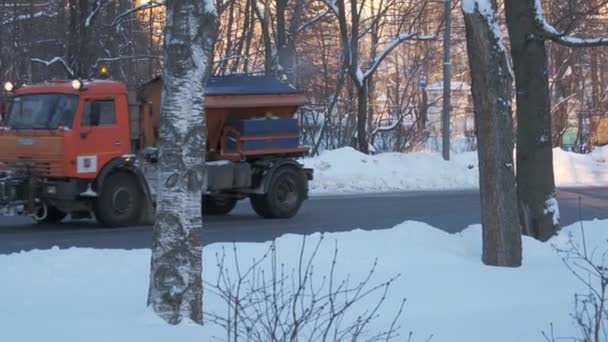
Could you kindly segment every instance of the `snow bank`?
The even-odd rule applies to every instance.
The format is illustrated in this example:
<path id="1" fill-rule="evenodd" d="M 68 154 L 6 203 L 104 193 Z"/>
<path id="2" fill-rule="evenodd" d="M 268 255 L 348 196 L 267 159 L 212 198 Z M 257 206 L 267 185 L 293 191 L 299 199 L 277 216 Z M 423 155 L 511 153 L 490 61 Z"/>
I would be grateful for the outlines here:
<path id="1" fill-rule="evenodd" d="M 554 324 L 556 337 L 576 336 L 578 332 L 568 315 L 573 309 L 573 293 L 582 289 L 550 245 L 566 246 L 568 233 L 580 240 L 579 225 L 566 227 L 561 234 L 546 244 L 524 237 L 524 266 L 514 269 L 483 266 L 480 261 L 480 226 L 472 226 L 457 234 L 449 234 L 419 222 L 406 222 L 391 229 L 327 234 L 314 264 L 317 282 L 329 271 L 335 241 L 339 242 L 336 279 L 345 279 L 348 273 L 353 284 L 364 278 L 377 257 L 379 266 L 371 281 L 376 284 L 402 273 L 389 292 L 387 301 L 367 333 L 390 325 L 401 299 L 406 296 L 407 301 L 402 318 L 399 341 L 405 340 L 409 330 L 414 332 L 414 341 L 424 341 L 432 334 L 432 341 L 542 341 L 541 332 Z M 0 283 L 0 341 L 100 341 L 223 341 L 226 337 L 218 326 L 208 322 L 204 327 L 186 325 L 174 327 L 163 324 L 145 308 L 148 280 L 149 250 L 135 250 L 53 249 L 0 256 L 2 279 Z M 277 240 L 278 259 L 288 269 L 297 268 L 298 252 L 302 236 L 286 235 Z M 589 251 L 597 245 L 606 248 L 608 220 L 585 222 Z M 241 270 L 245 269 L 268 249 L 268 243 L 239 243 L 238 247 Z M 213 282 L 217 274 L 215 255 L 224 247 L 230 252 L 232 244 L 211 244 L 204 249 L 204 278 Z M 204 297 L 205 310 L 225 314 L 226 306 L 207 288 Z M 361 314 L 377 297 L 352 308 L 355 314 Z M 308 239 L 310 249 L 319 236 L 315 234 Z M 268 268 L 270 261 L 261 265 Z"/>
<path id="2" fill-rule="evenodd" d="M 311 193 L 316 194 L 396 191 L 465 189 L 477 187 L 478 175 L 476 153 L 465 153 L 453 155 L 453 159 L 448 162 L 444 161 L 440 154 L 419 152 L 411 153 L 384 153 L 376 155 L 365 155 L 349 147 L 324 152 L 318 157 L 308 158 L 303 160 L 304 165 L 315 169 L 314 178 L 310 185 Z"/>
<path id="3" fill-rule="evenodd" d="M 608 145 L 594 149 L 590 154 L 580 154 L 569 152 L 559 149 L 554 149 L 554 169 L 557 185 L 565 187 L 608 186 Z"/>
<path id="4" fill-rule="evenodd" d="M 372 192 L 473 189 L 478 188 L 478 172 L 477 152 L 468 152 L 451 155 L 451 161 L 444 161 L 440 154 L 423 152 L 407 153 L 384 153 L 376 155 L 365 155 L 349 147 L 324 152 L 317 157 L 302 159 L 305 166 L 315 169 L 314 180 L 310 183 L 311 194 L 330 194 Z M 586 155 L 563 151 L 558 148 L 554 149 L 554 168 L 557 187 L 583 187 L 608 186 L 608 146 L 601 147 Z"/>

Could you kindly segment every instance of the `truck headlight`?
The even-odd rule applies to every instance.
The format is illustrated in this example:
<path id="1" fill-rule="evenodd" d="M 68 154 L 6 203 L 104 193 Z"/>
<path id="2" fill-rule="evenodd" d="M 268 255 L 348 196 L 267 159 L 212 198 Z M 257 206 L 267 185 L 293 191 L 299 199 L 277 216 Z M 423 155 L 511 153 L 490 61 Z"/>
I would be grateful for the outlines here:
<path id="1" fill-rule="evenodd" d="M 5 82 L 7 83 L 4 83 L 4 90 L 7 92 L 11 92 L 13 91 L 14 87 L 13 83 L 9 82 Z"/>
<path id="2" fill-rule="evenodd" d="M 71 82 L 72 87 L 76 90 L 80 90 L 82 87 L 82 82 L 80 80 L 76 79 Z"/>

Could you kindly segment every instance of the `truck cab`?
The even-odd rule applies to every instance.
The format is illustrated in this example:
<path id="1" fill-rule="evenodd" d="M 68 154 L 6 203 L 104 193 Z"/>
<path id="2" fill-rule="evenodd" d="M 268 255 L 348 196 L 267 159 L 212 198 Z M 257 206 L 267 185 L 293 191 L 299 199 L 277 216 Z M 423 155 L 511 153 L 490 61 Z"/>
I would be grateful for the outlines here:
<path id="1" fill-rule="evenodd" d="M 158 146 L 157 134 L 160 124 L 160 88 L 157 79 L 133 90 L 121 82 L 106 80 L 66 80 L 19 87 L 11 90 L 5 117 L 0 130 L 0 207 L 5 215 L 27 215 L 40 223 L 57 223 L 69 215 L 73 218 L 93 217 L 106 226 L 121 226 L 152 222 L 155 203 L 154 171 L 157 158 L 155 152 Z M 225 84 L 241 85 L 253 79 L 223 79 L 213 78 L 210 87 L 206 109 L 208 129 L 207 165 L 208 185 L 203 191 L 202 208 L 205 215 L 225 215 L 231 211 L 238 200 L 249 198 L 256 213 L 267 218 L 286 218 L 294 216 L 307 195 L 307 183 L 312 177 L 312 170 L 304 169 L 296 160 L 308 149 L 297 145 L 298 132 L 294 131 L 291 116 L 302 102 L 301 94 L 291 91 L 287 94 L 249 93 L 238 86 L 226 93 Z M 281 116 L 272 121 L 259 121 L 274 112 Z M 285 194 L 287 183 L 294 185 Z"/>

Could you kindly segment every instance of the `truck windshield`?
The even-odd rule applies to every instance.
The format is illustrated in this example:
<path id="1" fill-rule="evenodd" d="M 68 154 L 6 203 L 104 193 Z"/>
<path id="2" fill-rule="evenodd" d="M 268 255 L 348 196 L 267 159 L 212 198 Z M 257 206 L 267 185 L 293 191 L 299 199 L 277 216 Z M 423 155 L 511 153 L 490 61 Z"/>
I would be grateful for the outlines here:
<path id="1" fill-rule="evenodd" d="M 74 95 L 60 94 L 37 94 L 35 95 L 28 95 L 16 96 L 12 98 L 6 123 L 6 126 L 13 129 L 55 129 L 62 126 L 71 128 L 75 113 L 78 101 L 78 96 Z"/>

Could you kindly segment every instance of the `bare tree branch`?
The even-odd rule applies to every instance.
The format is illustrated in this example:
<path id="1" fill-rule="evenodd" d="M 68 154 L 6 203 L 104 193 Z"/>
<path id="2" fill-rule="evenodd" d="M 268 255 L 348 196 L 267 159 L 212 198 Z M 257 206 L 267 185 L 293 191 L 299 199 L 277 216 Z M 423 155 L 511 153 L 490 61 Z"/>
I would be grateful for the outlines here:
<path id="1" fill-rule="evenodd" d="M 363 74 L 363 80 L 365 80 L 372 76 L 373 74 L 385 58 L 400 44 L 404 42 L 413 40 L 418 41 L 428 41 L 436 39 L 436 35 L 420 35 L 417 33 L 401 33 L 401 34 L 388 43 L 384 50 L 378 55 L 373 59 L 372 64 L 368 70 Z"/>
<path id="2" fill-rule="evenodd" d="M 37 58 L 33 58 L 32 57 L 31 62 L 35 63 L 39 63 L 44 65 L 47 67 L 57 63 L 61 64 L 70 77 L 75 77 L 75 73 L 74 72 L 68 65 L 64 59 L 65 58 L 59 57 L 55 57 L 52 59 L 47 61 Z"/>
<path id="3" fill-rule="evenodd" d="M 296 33 L 303 31 L 303 30 L 319 21 L 319 20 L 323 18 L 331 11 L 329 7 L 328 8 L 318 14 L 306 22 L 301 25 L 296 29 Z"/>
<path id="4" fill-rule="evenodd" d="M 535 0 L 535 17 L 538 25 L 542 31 L 542 35 L 558 44 L 570 47 L 587 47 L 608 46 L 608 37 L 600 38 L 584 38 L 568 36 L 566 32 L 561 32 L 548 22 L 543 13 L 542 5 L 540 0 Z"/>
<path id="5" fill-rule="evenodd" d="M 115 26 L 121 22 L 124 18 L 136 12 L 144 10 L 151 9 L 163 6 L 165 6 L 165 2 L 163 1 L 154 1 L 154 0 L 147 3 L 145 3 L 141 5 L 128 10 L 124 12 L 115 18 L 116 19 L 112 22 L 111 26 Z"/>

